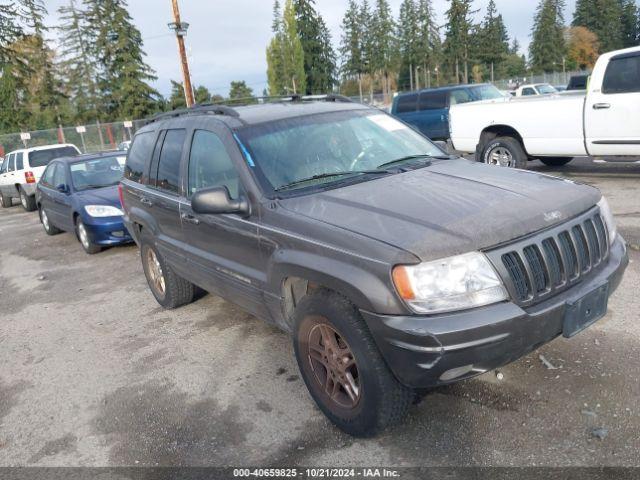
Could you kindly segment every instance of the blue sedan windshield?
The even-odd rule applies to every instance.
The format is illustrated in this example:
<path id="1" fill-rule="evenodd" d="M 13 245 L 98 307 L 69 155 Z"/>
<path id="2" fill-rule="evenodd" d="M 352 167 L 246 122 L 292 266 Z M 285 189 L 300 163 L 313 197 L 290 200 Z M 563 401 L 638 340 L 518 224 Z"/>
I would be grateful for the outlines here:
<path id="1" fill-rule="evenodd" d="M 122 178 L 123 174 L 123 167 L 118 156 L 111 156 L 74 163 L 70 165 L 71 176 L 72 184 L 76 190 L 83 190 L 107 187 L 117 185 Z"/>

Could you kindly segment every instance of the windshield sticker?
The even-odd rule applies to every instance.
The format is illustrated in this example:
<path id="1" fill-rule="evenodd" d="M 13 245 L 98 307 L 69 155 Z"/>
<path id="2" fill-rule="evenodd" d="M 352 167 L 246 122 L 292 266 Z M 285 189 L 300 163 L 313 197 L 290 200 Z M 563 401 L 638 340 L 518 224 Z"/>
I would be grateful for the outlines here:
<path id="1" fill-rule="evenodd" d="M 400 122 L 387 115 L 382 114 L 378 114 L 367 117 L 372 121 L 387 131 L 391 132 L 405 129 L 409 128 L 407 126 Z"/>

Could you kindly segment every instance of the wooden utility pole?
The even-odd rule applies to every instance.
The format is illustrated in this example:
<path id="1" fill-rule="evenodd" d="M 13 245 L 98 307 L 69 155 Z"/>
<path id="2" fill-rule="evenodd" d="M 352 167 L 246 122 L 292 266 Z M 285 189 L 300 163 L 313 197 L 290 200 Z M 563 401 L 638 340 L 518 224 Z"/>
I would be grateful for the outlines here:
<path id="1" fill-rule="evenodd" d="M 184 39 L 189 25 L 181 21 L 178 3 L 178 0 L 172 0 L 172 6 L 174 22 L 168 25 L 170 28 L 175 31 L 183 76 L 183 84 L 185 95 L 185 99 L 187 108 L 192 107 L 195 103 L 194 98 L 188 62 L 185 48 Z"/>

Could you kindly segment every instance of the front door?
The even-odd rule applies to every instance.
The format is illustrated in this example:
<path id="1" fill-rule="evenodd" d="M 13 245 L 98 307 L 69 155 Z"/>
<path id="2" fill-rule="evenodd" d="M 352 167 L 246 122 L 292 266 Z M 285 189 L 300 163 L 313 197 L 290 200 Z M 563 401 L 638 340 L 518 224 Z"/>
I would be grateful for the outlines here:
<path id="1" fill-rule="evenodd" d="M 189 198 L 198 190 L 213 187 L 227 187 L 231 197 L 236 198 L 245 192 L 231 156 L 239 154 L 230 143 L 226 146 L 223 139 L 231 140 L 224 132 L 214 129 L 195 129 L 191 140 L 188 167 L 186 173 L 187 201 L 181 205 L 182 225 L 185 237 L 185 247 L 198 284 L 204 288 L 225 298 L 258 316 L 265 317 L 266 311 L 262 297 L 266 276 L 261 262 L 256 214 L 246 218 L 233 214 L 201 215 L 192 211 Z"/>
<path id="2" fill-rule="evenodd" d="M 640 155 L 640 51 L 624 54 L 612 57 L 602 79 L 592 78 L 591 85 L 602 85 L 602 89 L 592 90 L 590 86 L 586 98 L 585 113 L 585 132 L 588 152 L 593 156 L 606 155 L 628 155 L 635 156 Z"/>
<path id="3" fill-rule="evenodd" d="M 69 184 L 66 174 L 66 166 L 61 163 L 56 163 L 52 176 L 52 187 L 47 190 L 49 201 L 45 203 L 48 215 L 52 224 L 67 231 L 73 231 L 74 227 L 73 220 L 71 213 L 71 198 L 69 193 Z M 65 191 L 60 190 L 65 189 Z"/>

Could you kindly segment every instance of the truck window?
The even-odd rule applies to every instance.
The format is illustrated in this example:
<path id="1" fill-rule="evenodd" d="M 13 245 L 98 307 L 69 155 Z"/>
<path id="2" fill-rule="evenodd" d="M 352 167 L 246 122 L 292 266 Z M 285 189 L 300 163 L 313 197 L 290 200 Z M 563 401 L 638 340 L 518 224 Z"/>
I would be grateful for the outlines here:
<path id="1" fill-rule="evenodd" d="M 130 150 L 126 161 L 124 177 L 135 182 L 141 182 L 144 172 L 147 160 L 151 157 L 152 151 L 155 141 L 156 132 L 144 132 L 136 135 Z"/>
<path id="2" fill-rule="evenodd" d="M 426 92 L 421 94 L 420 93 L 419 108 L 417 108 L 421 111 L 428 110 L 438 110 L 446 108 L 446 100 L 447 96 L 445 92 Z"/>
<path id="3" fill-rule="evenodd" d="M 603 83 L 602 92 L 606 94 L 627 93 L 640 92 L 640 54 L 636 54 L 630 55 L 626 55 L 612 58 L 607 67 Z"/>
<path id="4" fill-rule="evenodd" d="M 470 102 L 473 100 L 470 94 L 470 92 L 464 89 L 457 90 L 453 90 L 450 94 L 450 105 L 462 104 Z"/>
<path id="5" fill-rule="evenodd" d="M 408 95 L 404 95 L 399 97 L 397 102 L 396 113 L 401 114 L 399 113 L 416 112 L 418 95 L 416 94 L 410 94 Z"/>
<path id="6" fill-rule="evenodd" d="M 184 142 L 186 137 L 186 130 L 182 129 L 177 129 L 173 130 L 168 130 L 165 137 L 159 159 L 157 172 L 157 176 L 154 180 L 154 171 L 151 172 L 151 185 L 155 184 L 159 189 L 175 194 L 179 193 L 180 177 L 180 164 Z"/>
<path id="7" fill-rule="evenodd" d="M 239 186 L 239 177 L 230 157 L 224 145 L 217 135 L 209 131 L 197 130 L 194 134 L 190 153 L 189 166 L 189 178 L 188 189 L 190 195 L 203 188 L 208 188 L 226 186 L 232 198 L 237 198 Z"/>
<path id="8" fill-rule="evenodd" d="M 536 93 L 534 89 L 532 88 L 524 88 L 522 94 L 524 96 L 529 96 L 536 95 Z"/>

